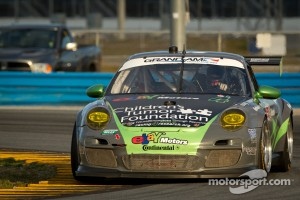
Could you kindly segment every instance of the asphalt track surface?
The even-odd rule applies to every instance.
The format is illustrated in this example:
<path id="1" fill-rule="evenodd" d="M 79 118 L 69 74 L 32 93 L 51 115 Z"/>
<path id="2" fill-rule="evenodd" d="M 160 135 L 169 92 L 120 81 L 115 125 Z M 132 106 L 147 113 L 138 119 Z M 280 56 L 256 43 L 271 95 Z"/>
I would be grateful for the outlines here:
<path id="1" fill-rule="evenodd" d="M 103 190 L 96 191 L 91 194 L 81 195 L 76 194 L 60 197 L 45 197 L 41 199 L 79 200 L 80 199 L 111 199 L 152 200 L 157 199 L 176 200 L 201 199 L 212 200 L 221 199 L 225 200 L 230 199 L 296 199 L 300 199 L 300 122 L 300 110 L 295 110 L 294 143 L 294 155 L 292 167 L 290 171 L 285 173 L 277 172 L 269 173 L 268 180 L 277 183 L 288 180 L 289 185 L 271 185 L 270 181 L 268 185 L 261 185 L 249 192 L 237 195 L 230 192 L 228 185 L 221 185 L 215 186 L 209 185 L 207 179 L 194 180 L 171 179 L 173 180 L 147 180 L 143 179 L 117 180 L 97 183 L 97 181 L 90 184 L 105 184 L 109 187 L 114 187 L 118 185 L 124 185 L 119 189 L 111 191 Z M 73 125 L 77 111 L 82 107 L 77 107 L 0 107 L 0 149 L 8 149 L 34 151 L 43 151 L 61 153 L 70 153 L 70 144 Z"/>

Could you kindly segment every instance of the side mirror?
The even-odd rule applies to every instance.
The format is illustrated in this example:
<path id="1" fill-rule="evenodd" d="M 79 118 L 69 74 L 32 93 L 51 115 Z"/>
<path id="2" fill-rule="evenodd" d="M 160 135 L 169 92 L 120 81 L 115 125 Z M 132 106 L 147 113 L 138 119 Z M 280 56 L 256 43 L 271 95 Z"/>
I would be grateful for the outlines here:
<path id="1" fill-rule="evenodd" d="M 77 43 L 73 42 L 69 42 L 71 43 L 67 43 L 65 47 L 65 51 L 66 50 L 76 51 L 77 49 Z"/>
<path id="2" fill-rule="evenodd" d="M 105 88 L 103 85 L 99 84 L 98 85 L 94 85 L 88 88 L 86 92 L 87 96 L 94 98 L 99 98 L 103 96 Z"/>
<path id="3" fill-rule="evenodd" d="M 257 93 L 256 92 L 256 97 L 258 98 L 275 99 L 279 98 L 281 95 L 281 93 L 279 89 L 269 86 L 260 86 Z"/>

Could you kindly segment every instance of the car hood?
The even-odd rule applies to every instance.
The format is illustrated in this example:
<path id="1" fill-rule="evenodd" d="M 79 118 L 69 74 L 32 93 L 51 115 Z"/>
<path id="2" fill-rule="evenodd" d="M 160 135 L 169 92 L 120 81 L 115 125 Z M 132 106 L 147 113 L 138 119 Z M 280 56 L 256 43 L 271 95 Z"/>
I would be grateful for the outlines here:
<path id="1" fill-rule="evenodd" d="M 15 60 L 16 59 L 25 59 L 23 60 L 29 59 L 31 60 L 35 58 L 37 59 L 40 57 L 42 57 L 53 53 L 53 50 L 49 49 L 35 48 L 28 48 L 24 49 L 20 48 L 13 48 L 5 49 L 1 48 L 0 51 L 0 59 L 10 60 L 11 59 Z"/>
<path id="2" fill-rule="evenodd" d="M 173 126 L 182 127 L 196 127 L 203 126 L 213 118 L 226 109 L 236 104 L 250 99 L 250 97 L 208 94 L 194 95 L 174 94 L 176 95 L 120 95 L 108 96 L 104 99 L 111 108 L 116 119 L 117 117 L 121 124 L 132 127 L 142 126 L 145 127 L 175 127 Z"/>

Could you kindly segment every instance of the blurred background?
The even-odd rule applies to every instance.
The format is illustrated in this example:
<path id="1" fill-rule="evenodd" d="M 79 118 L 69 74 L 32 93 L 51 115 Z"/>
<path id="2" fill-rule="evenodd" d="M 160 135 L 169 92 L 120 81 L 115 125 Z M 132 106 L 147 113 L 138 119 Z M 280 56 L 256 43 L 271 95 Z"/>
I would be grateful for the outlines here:
<path id="1" fill-rule="evenodd" d="M 63 23 L 69 28 L 79 44 L 95 44 L 102 49 L 102 72 L 115 72 L 126 58 L 127 56 L 137 52 L 157 50 L 166 50 L 171 44 L 171 28 L 172 0 L 9 0 L 0 0 L 0 25 L 21 24 L 38 24 Z M 185 45 L 187 49 L 231 52 L 246 55 L 277 55 L 284 56 L 284 63 L 287 71 L 300 72 L 298 65 L 300 58 L 300 0 L 191 0 L 187 1 L 183 0 L 185 4 Z"/>

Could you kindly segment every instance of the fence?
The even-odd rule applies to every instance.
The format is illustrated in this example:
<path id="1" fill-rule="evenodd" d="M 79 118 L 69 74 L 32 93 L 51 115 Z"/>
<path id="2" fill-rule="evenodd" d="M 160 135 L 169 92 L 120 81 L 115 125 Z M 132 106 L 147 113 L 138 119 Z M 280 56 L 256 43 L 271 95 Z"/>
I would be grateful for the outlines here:
<path id="1" fill-rule="evenodd" d="M 90 85 L 99 84 L 108 85 L 114 74 L 112 73 L 80 73 L 74 72 L 62 73 L 42 74 L 22 72 L 0 72 L 0 105 L 83 105 L 94 100 L 86 95 L 86 90 Z M 260 85 L 266 85 L 273 86 L 281 90 L 282 94 L 282 97 L 289 101 L 293 107 L 300 107 L 300 73 L 285 73 L 281 76 L 276 73 L 259 73 L 255 75 Z"/>
<path id="2" fill-rule="evenodd" d="M 269 31 L 265 33 L 269 33 L 271 46 L 267 48 L 257 48 L 256 43 L 256 36 L 263 32 L 255 31 L 249 31 L 245 32 L 241 31 L 187 31 L 186 36 L 186 46 L 187 50 L 212 51 L 221 51 L 235 53 L 246 56 L 266 56 L 279 55 L 284 56 L 283 63 L 285 67 L 285 71 L 292 72 L 300 72 L 298 65 L 300 61 L 300 46 L 298 45 L 300 41 L 300 31 L 287 31 L 283 32 Z M 85 29 L 79 30 L 73 29 L 72 32 L 75 36 L 76 40 L 79 44 L 91 44 L 100 46 L 103 54 L 102 67 L 103 71 L 110 72 L 115 72 L 127 57 L 135 53 L 159 50 L 167 50 L 170 45 L 171 40 L 169 31 L 145 30 L 135 31 L 137 30 L 125 31 L 125 38 L 121 39 L 119 37 L 119 31 L 92 29 L 87 30 Z M 274 37 L 282 37 L 282 44 L 275 42 L 276 38 Z M 278 49 L 274 52 L 270 52 L 270 49 Z"/>

